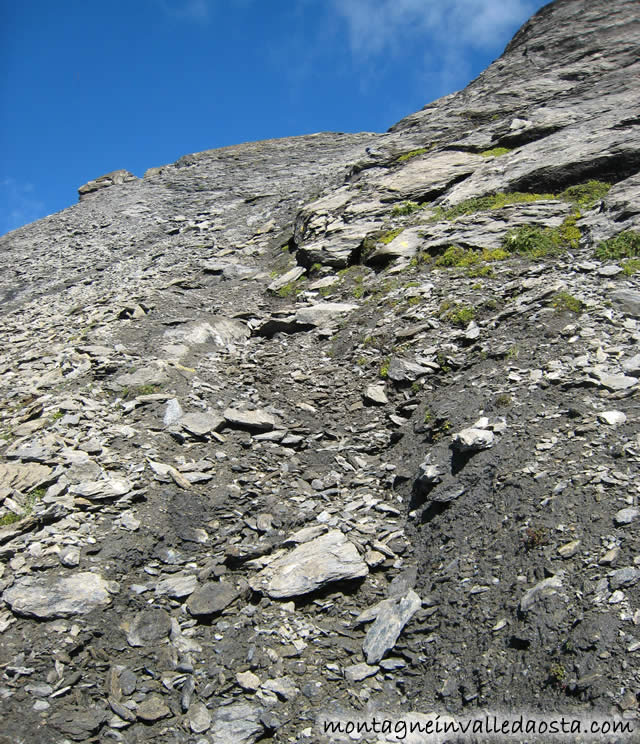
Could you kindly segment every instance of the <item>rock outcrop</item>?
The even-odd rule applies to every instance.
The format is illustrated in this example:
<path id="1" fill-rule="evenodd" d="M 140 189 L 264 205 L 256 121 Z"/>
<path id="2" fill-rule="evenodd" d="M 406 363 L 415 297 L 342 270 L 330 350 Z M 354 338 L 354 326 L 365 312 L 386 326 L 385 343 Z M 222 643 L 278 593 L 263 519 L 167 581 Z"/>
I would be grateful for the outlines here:
<path id="1" fill-rule="evenodd" d="M 79 199 L 82 200 L 92 193 L 111 186 L 139 180 L 138 178 L 126 170 L 121 169 L 106 174 L 85 184 L 78 189 Z"/>
<path id="2" fill-rule="evenodd" d="M 56 744 L 70 741 L 175 742 L 336 742 L 320 726 L 339 714 L 441 715 L 444 720 L 487 710 L 620 717 L 640 731 L 639 355 L 640 321 L 640 26 L 636 0 L 558 0 L 543 8 L 518 32 L 502 56 L 464 90 L 430 104 L 383 133 L 321 134 L 252 143 L 190 155 L 136 178 L 121 170 L 86 185 L 76 205 L 0 238 L 0 458 L 0 644 L 3 729 L 0 740 Z"/>

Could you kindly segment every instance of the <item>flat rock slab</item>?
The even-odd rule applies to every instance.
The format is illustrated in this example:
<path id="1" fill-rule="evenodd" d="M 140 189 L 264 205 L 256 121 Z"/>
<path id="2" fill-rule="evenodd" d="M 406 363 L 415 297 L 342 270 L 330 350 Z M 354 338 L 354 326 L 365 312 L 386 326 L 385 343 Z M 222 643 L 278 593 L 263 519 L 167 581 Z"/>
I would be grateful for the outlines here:
<path id="1" fill-rule="evenodd" d="M 250 333 L 246 325 L 240 321 L 223 317 L 216 317 L 206 321 L 187 324 L 184 328 L 170 330 L 165 332 L 165 338 L 175 341 L 181 341 L 189 345 L 213 344 L 220 347 L 227 348 L 249 337 Z"/>
<path id="2" fill-rule="evenodd" d="M 202 437 L 219 430 L 224 426 L 225 419 L 217 415 L 204 412 L 192 412 L 184 415 L 179 421 L 179 425 L 188 432 L 196 436 Z"/>
<path id="3" fill-rule="evenodd" d="M 611 576 L 609 580 L 610 588 L 614 590 L 625 587 L 633 586 L 640 581 L 640 569 L 633 567 L 626 567 L 615 571 Z"/>
<path id="4" fill-rule="evenodd" d="M 449 185 L 472 173 L 474 169 L 484 164 L 485 160 L 478 155 L 457 151 L 450 151 L 427 156 L 416 157 L 406 162 L 402 168 L 372 180 L 377 188 L 393 193 L 397 200 L 406 199 L 415 200 L 424 198 L 432 194 L 441 192 Z"/>
<path id="5" fill-rule="evenodd" d="M 299 546 L 287 554 L 275 560 L 250 581 L 250 586 L 256 591 L 260 591 L 274 598 L 283 598 L 304 595 L 334 581 L 362 578 L 368 574 L 368 567 L 353 544 L 339 530 L 332 530 L 324 535 Z"/>
<path id="6" fill-rule="evenodd" d="M 622 367 L 625 373 L 635 377 L 640 377 L 640 354 L 637 354 L 629 359 L 623 362 Z"/>
<path id="7" fill-rule="evenodd" d="M 90 481 L 84 481 L 70 487 L 68 492 L 94 501 L 114 499 L 125 495 L 131 491 L 131 484 L 125 478 L 115 479 L 108 480 Z"/>
<path id="8" fill-rule="evenodd" d="M 279 277 L 278 277 L 268 285 L 268 290 L 272 292 L 277 292 L 288 284 L 297 280 L 306 272 L 305 268 L 301 266 L 296 266 L 291 269 Z"/>
<path id="9" fill-rule="evenodd" d="M 270 431 L 276 427 L 277 421 L 275 416 L 263 410 L 244 410 L 231 408 L 227 408 L 224 412 L 224 417 L 227 423 L 232 426 L 253 431 Z"/>
<path id="10" fill-rule="evenodd" d="M 104 709 L 98 708 L 91 708 L 83 709 L 75 708 L 55 712 L 50 719 L 51 726 L 74 741 L 86 742 L 92 735 L 97 733 L 106 719 L 106 713 Z"/>
<path id="11" fill-rule="evenodd" d="M 172 598 L 179 599 L 186 597 L 193 593 L 197 586 L 197 578 L 195 575 L 182 573 L 175 573 L 160 580 L 156 585 L 155 591 L 156 595 L 167 595 Z"/>
<path id="12" fill-rule="evenodd" d="M 423 366 L 409 360 L 398 358 L 392 358 L 389 365 L 387 374 L 389 378 L 395 382 L 414 382 L 420 377 L 433 373 L 433 368 Z"/>
<path id="13" fill-rule="evenodd" d="M 344 671 L 345 679 L 350 682 L 358 682 L 376 674 L 379 669 L 378 665 L 369 665 L 365 663 L 359 663 L 345 668 Z"/>
<path id="14" fill-rule="evenodd" d="M 171 715 L 171 711 L 162 697 L 156 694 L 152 694 L 140 703 L 136 711 L 137 716 L 140 720 L 151 723 Z"/>
<path id="15" fill-rule="evenodd" d="M 612 293 L 611 300 L 618 305 L 623 312 L 634 317 L 640 317 L 640 291 L 632 290 L 620 290 Z"/>
<path id="16" fill-rule="evenodd" d="M 193 733 L 202 733 L 208 730 L 211 724 L 211 716 L 206 706 L 202 702 L 198 702 L 191 706 L 189 713 L 189 724 L 190 728 Z"/>
<path id="17" fill-rule="evenodd" d="M 167 638 L 171 630 L 171 619 L 169 615 L 165 610 L 157 608 L 152 608 L 140 612 L 134 619 L 130 626 L 127 636 L 128 644 L 134 647 L 139 647 L 156 644 L 161 641 Z"/>
<path id="18" fill-rule="evenodd" d="M 187 608 L 192 616 L 196 617 L 203 616 L 210 616 L 219 613 L 234 601 L 240 594 L 232 585 L 225 582 L 209 582 L 196 590 L 189 598 L 187 602 Z"/>
<path id="19" fill-rule="evenodd" d="M 404 627 L 415 613 L 421 606 L 421 599 L 413 590 L 409 590 L 404 596 L 387 600 L 381 603 L 375 620 L 369 629 L 363 643 L 363 651 L 368 665 L 377 664 L 387 652 L 393 648 Z"/>
<path id="20" fill-rule="evenodd" d="M 636 520 L 640 515 L 640 509 L 633 507 L 629 507 L 619 510 L 615 515 L 614 520 L 617 525 L 629 524 Z"/>
<path id="21" fill-rule="evenodd" d="M 337 317 L 357 309 L 357 305 L 346 303 L 322 303 L 307 307 L 300 308 L 296 313 L 295 318 L 296 323 L 303 325 L 310 325 L 316 327 L 325 325 Z"/>
<path id="22" fill-rule="evenodd" d="M 598 414 L 598 419 L 610 426 L 614 427 L 623 424 L 627 421 L 627 416 L 623 412 L 616 410 L 607 410 L 609 411 L 604 411 Z"/>
<path id="23" fill-rule="evenodd" d="M 622 391 L 632 387 L 638 383 L 638 378 L 630 376 L 617 374 L 610 374 L 598 369 L 587 370 L 591 374 L 597 378 L 602 386 L 614 391 Z"/>
<path id="24" fill-rule="evenodd" d="M 0 464 L 0 484 L 5 487 L 9 487 L 22 492 L 27 493 L 46 481 L 53 471 L 50 467 L 37 463 L 22 464 L 12 463 Z"/>
<path id="25" fill-rule="evenodd" d="M 111 600 L 107 581 L 97 574 L 89 572 L 80 572 L 70 576 L 28 576 L 18 580 L 15 584 L 4 592 L 3 597 L 14 613 L 25 616 L 46 619 L 69 617 L 87 613 L 99 607 L 104 607 L 110 604 Z"/>
<path id="26" fill-rule="evenodd" d="M 364 398 L 366 402 L 376 405 L 383 405 L 389 402 L 385 393 L 384 386 L 380 385 L 368 385 L 364 393 Z"/>
<path id="27" fill-rule="evenodd" d="M 153 363 L 139 369 L 134 372 L 120 375 L 115 379 L 115 383 L 122 387 L 141 387 L 149 385 L 161 385 L 169 381 L 169 377 L 163 365 L 159 363 Z"/>
<path id="28" fill-rule="evenodd" d="M 208 733 L 209 741 L 213 744 L 252 744 L 262 735 L 264 728 L 260 721 L 263 711 L 261 707 L 247 703 L 233 703 L 233 704 L 216 709 L 212 717 L 211 729 Z"/>

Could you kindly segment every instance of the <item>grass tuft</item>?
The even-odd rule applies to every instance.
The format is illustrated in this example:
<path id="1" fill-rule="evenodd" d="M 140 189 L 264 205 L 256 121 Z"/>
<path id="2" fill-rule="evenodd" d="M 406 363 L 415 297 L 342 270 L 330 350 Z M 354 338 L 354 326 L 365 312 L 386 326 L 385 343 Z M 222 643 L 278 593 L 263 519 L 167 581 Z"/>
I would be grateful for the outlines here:
<path id="1" fill-rule="evenodd" d="M 629 231 L 624 231 L 609 239 L 604 241 L 597 246 L 594 251 L 597 258 L 604 260 L 612 259 L 616 260 L 630 258 L 634 258 L 640 256 L 640 233 Z"/>
<path id="2" fill-rule="evenodd" d="M 550 303 L 558 312 L 568 311 L 579 315 L 585 307 L 583 302 L 569 293 L 567 292 L 559 292 L 555 294 Z"/>
<path id="3" fill-rule="evenodd" d="M 481 152 L 480 155 L 485 158 L 492 157 L 498 157 L 511 152 L 513 148 L 499 147 L 494 147 L 496 148 L 489 149 Z"/>
<path id="4" fill-rule="evenodd" d="M 401 155 L 395 160 L 398 162 L 405 162 L 413 158 L 421 155 L 427 152 L 429 148 L 420 148 L 408 152 Z"/>
<path id="5" fill-rule="evenodd" d="M 385 244 L 389 244 L 391 242 L 399 235 L 403 232 L 403 228 L 400 228 L 389 231 L 378 238 L 378 242 Z"/>
<path id="6" fill-rule="evenodd" d="M 411 201 L 406 201 L 400 205 L 396 205 L 392 210 L 391 215 L 393 217 L 403 216 L 407 216 L 421 209 L 421 205 L 415 202 Z"/>
<path id="7" fill-rule="evenodd" d="M 504 249 L 510 253 L 516 253 L 533 259 L 537 259 L 561 254 L 567 250 L 577 248 L 581 235 L 580 231 L 576 224 L 581 215 L 576 211 L 564 220 L 558 228 L 544 228 L 533 225 L 525 225 L 510 231 L 506 234 L 503 243 Z"/>

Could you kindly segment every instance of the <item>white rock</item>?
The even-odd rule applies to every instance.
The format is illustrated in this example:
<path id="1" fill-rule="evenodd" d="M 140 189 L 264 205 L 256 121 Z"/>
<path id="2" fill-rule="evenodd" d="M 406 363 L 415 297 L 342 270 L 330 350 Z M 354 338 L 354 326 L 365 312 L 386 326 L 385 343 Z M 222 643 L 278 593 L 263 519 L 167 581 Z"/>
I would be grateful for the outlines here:
<path id="1" fill-rule="evenodd" d="M 368 385 L 364 394 L 364 400 L 379 405 L 383 405 L 389 402 L 384 390 L 384 386 L 380 385 Z"/>
<path id="2" fill-rule="evenodd" d="M 527 591 L 521 599 L 519 605 L 521 613 L 527 612 L 541 599 L 553 596 L 557 594 L 559 589 L 562 588 L 562 574 L 560 573 L 543 580 Z"/>
<path id="3" fill-rule="evenodd" d="M 19 580 L 3 593 L 3 598 L 16 614 L 43 619 L 49 619 L 59 617 L 69 617 L 80 614 L 85 614 L 97 608 L 109 605 L 111 601 L 108 582 L 97 574 L 89 572 L 80 572 L 70 576 L 27 576 Z"/>
<path id="4" fill-rule="evenodd" d="M 494 442 L 494 435 L 492 431 L 483 429 L 472 428 L 468 428 L 457 433 L 453 436 L 452 441 L 454 448 L 461 452 L 473 452 L 492 447 Z"/>
<path id="5" fill-rule="evenodd" d="M 293 550 L 278 558 L 261 571 L 258 575 L 250 580 L 250 586 L 256 591 L 261 591 L 274 598 L 281 598 L 297 596 L 309 593 L 330 582 L 349 579 L 362 578 L 368 574 L 368 568 L 355 547 L 340 530 L 332 530 L 322 536 L 298 546 Z"/>
<path id="6" fill-rule="evenodd" d="M 165 413 L 163 418 L 163 422 L 167 427 L 177 422 L 183 415 L 183 411 L 178 400 L 174 398 L 167 401 Z"/>
<path id="7" fill-rule="evenodd" d="M 607 410 L 609 411 L 600 412 L 598 415 L 599 420 L 609 425 L 614 427 L 625 423 L 627 419 L 626 415 L 622 412 L 617 410 Z"/>

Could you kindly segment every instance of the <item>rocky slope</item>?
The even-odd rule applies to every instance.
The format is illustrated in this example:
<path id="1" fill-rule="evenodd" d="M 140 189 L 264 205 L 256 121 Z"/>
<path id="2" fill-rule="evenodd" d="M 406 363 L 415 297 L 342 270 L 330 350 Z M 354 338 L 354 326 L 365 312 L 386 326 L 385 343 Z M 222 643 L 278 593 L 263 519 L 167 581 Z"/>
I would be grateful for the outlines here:
<path id="1" fill-rule="evenodd" d="M 545 7 L 518 32 L 501 58 L 463 91 L 430 104 L 383 134 L 324 134 L 247 144 L 192 155 L 136 178 L 120 170 L 82 186 L 78 205 L 0 238 L 1 284 L 0 613 L 2 742 L 330 742 L 315 725 L 318 715 L 432 712 L 461 716 L 485 710 L 598 713 L 628 719 L 640 730 L 639 386 L 640 372 L 640 24 L 636 0 L 560 0 Z"/>

